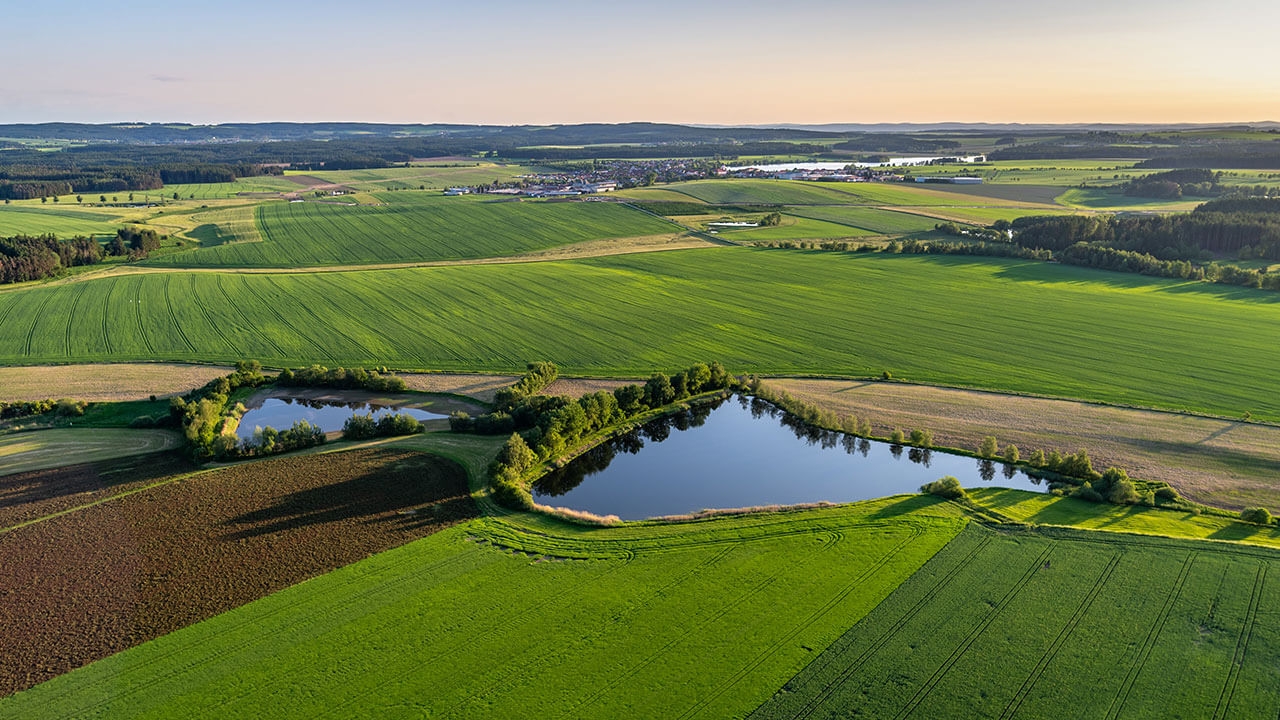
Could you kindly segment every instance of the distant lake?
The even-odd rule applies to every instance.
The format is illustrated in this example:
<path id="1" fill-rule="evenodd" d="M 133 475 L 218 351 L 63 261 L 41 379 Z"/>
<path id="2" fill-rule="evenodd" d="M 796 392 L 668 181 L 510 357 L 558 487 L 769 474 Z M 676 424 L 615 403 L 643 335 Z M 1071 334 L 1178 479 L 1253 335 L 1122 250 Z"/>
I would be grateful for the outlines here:
<path id="1" fill-rule="evenodd" d="M 728 171 L 738 171 L 748 169 L 754 169 L 763 172 L 783 172 L 791 170 L 820 171 L 838 171 L 850 165 L 865 168 L 919 165 L 946 158 L 957 158 L 962 162 L 973 162 L 973 157 L 965 156 L 944 155 L 940 156 L 922 156 L 890 158 L 887 162 L 881 163 L 855 162 L 810 162 L 763 164 L 729 167 Z"/>
<path id="2" fill-rule="evenodd" d="M 665 418 L 599 446 L 533 484 L 535 502 L 632 520 L 689 513 L 705 509 L 826 502 L 843 503 L 914 492 L 922 485 L 949 474 L 958 478 L 965 488 L 995 486 L 1044 492 L 1048 485 L 1013 467 L 994 462 L 878 442 L 798 424 L 775 407 L 762 401 L 741 397 L 712 406 L 698 408 Z"/>
<path id="3" fill-rule="evenodd" d="M 341 431 L 347 419 L 356 414 L 372 414 L 376 419 L 388 414 L 400 413 L 409 415 L 421 421 L 449 417 L 446 415 L 408 407 L 399 407 L 356 402 L 348 403 L 305 399 L 269 397 L 262 402 L 261 406 L 249 409 L 242 418 L 236 432 L 241 439 L 253 437 L 255 428 L 269 426 L 279 430 L 287 429 L 299 420 L 305 420 L 327 432 Z"/>

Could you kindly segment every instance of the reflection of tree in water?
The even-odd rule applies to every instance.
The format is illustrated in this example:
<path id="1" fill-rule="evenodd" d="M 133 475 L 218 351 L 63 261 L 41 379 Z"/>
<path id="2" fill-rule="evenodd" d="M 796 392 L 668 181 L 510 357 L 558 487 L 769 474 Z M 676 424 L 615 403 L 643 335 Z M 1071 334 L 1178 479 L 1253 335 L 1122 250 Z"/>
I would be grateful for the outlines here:
<path id="1" fill-rule="evenodd" d="M 1013 465 L 1007 464 L 1002 464 L 1002 473 L 1005 479 L 1013 480 L 1017 472 L 1017 468 Z"/>
<path id="2" fill-rule="evenodd" d="M 931 449 L 911 447 L 908 452 L 908 457 L 910 461 L 917 464 L 921 464 L 926 468 L 930 467 L 932 458 Z"/>
<path id="3" fill-rule="evenodd" d="M 539 495 L 556 496 L 563 495 L 580 485 L 588 476 L 601 472 L 607 468 L 617 454 L 612 442 L 606 442 L 582 454 L 563 467 L 545 475 L 534 483 L 533 488 Z"/>
<path id="4" fill-rule="evenodd" d="M 978 460 L 978 465 L 979 475 L 983 481 L 989 482 L 995 479 L 995 472 L 996 474 L 994 463 L 989 460 Z"/>
<path id="5" fill-rule="evenodd" d="M 899 444 L 890 444 L 890 451 L 895 460 L 900 459 L 903 451 L 903 446 Z"/>
<path id="6" fill-rule="evenodd" d="M 852 435 L 842 435 L 841 442 L 842 446 L 846 452 L 851 455 L 855 454 L 857 452 L 858 438 Z"/>
<path id="7" fill-rule="evenodd" d="M 858 451 L 863 457 L 867 457 L 871 448 L 871 444 L 869 440 L 864 438 L 858 439 Z"/>

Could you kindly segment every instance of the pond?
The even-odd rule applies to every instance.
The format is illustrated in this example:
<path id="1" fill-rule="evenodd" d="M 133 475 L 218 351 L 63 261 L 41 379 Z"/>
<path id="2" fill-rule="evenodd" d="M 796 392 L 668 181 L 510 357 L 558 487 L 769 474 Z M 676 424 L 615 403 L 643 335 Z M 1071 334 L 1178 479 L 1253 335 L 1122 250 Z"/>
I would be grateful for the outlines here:
<path id="1" fill-rule="evenodd" d="M 916 493 L 921 485 L 947 475 L 956 476 L 966 489 L 990 486 L 1045 492 L 1048 484 L 1001 463 L 867 440 L 803 425 L 775 407 L 759 400 L 740 397 L 667 417 L 605 443 L 534 483 L 535 502 L 630 520 L 690 513 L 705 509 L 804 504 L 822 502 L 845 503 L 904 493 Z"/>
<path id="2" fill-rule="evenodd" d="M 398 407 L 360 402 L 343 402 L 339 401 L 268 397 L 259 406 L 249 409 L 242 418 L 237 429 L 237 436 L 243 439 L 253 437 L 256 428 L 269 426 L 281 430 L 289 428 L 298 420 L 305 420 L 327 432 L 341 431 L 347 419 L 356 414 L 372 414 L 376 419 L 388 414 L 400 413 L 409 415 L 421 421 L 444 418 L 448 415 L 407 407 Z"/>

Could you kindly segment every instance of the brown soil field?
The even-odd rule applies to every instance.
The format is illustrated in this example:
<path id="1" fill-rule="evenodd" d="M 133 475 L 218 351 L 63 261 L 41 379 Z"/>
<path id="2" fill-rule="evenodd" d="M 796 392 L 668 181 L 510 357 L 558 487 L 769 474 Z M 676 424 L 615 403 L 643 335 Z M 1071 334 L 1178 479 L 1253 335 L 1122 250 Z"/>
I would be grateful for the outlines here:
<path id="1" fill-rule="evenodd" d="M 1168 482 L 1189 498 L 1209 505 L 1237 509 L 1256 504 L 1280 509 L 1280 427 L 1164 412 L 1123 408 L 1068 401 L 892 383 L 801 379 L 770 379 L 769 384 L 807 402 L 835 412 L 871 419 L 876 435 L 886 436 L 894 428 L 932 430 L 935 445 L 976 449 L 984 436 L 994 435 L 1002 448 L 1009 443 L 1017 445 L 1024 459 L 1032 450 L 1071 452 L 1087 449 L 1095 468 L 1122 467 L 1135 478 Z"/>
<path id="2" fill-rule="evenodd" d="M 0 476 L 0 534 L 16 525 L 139 489 L 196 470 L 183 452 L 167 452 L 127 457 L 118 459 Z"/>
<path id="3" fill-rule="evenodd" d="M 409 389 L 424 392 L 447 393 L 471 397 L 487 403 L 492 402 L 496 392 L 503 387 L 508 387 L 518 380 L 518 376 L 477 375 L 467 374 L 406 373 L 399 375 L 405 382 Z"/>
<path id="4" fill-rule="evenodd" d="M 625 385 L 638 383 L 643 384 L 642 380 L 574 378 L 559 378 L 544 390 L 544 394 L 551 395 L 568 395 L 575 398 L 602 390 L 612 392 L 615 388 Z"/>
<path id="5" fill-rule="evenodd" d="M 202 386 L 213 379 L 229 374 L 234 369 L 228 367 L 184 364 L 141 363 L 137 364 L 109 364 L 48 366 L 0 367 L 0 401 L 30 401 L 46 399 L 70 398 L 92 402 L 122 401 L 147 399 L 151 395 L 164 396 L 183 393 Z"/>
<path id="6" fill-rule="evenodd" d="M 345 452 L 274 459 L 224 468 L 145 490 L 16 529 L 0 532 L 0 696 L 8 695 L 85 664 L 239 606 L 325 572 L 419 538 L 476 515 L 462 467 L 436 456 L 396 449 L 374 448 Z"/>

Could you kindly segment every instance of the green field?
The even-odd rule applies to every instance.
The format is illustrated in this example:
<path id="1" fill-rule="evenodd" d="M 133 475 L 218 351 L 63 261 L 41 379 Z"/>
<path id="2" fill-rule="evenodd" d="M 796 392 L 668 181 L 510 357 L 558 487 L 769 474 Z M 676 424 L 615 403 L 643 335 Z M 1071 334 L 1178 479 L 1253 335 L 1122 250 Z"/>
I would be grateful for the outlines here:
<path id="1" fill-rule="evenodd" d="M 842 239 L 873 236 L 874 233 L 853 226 L 793 215 L 789 212 L 784 214 L 780 225 L 774 226 L 750 228 L 712 228 L 725 238 L 738 242 L 763 242 L 777 240 L 805 240 Z M 718 216 L 702 218 L 704 222 L 719 220 Z"/>
<path id="2" fill-rule="evenodd" d="M 788 213 L 844 225 L 878 235 L 893 235 L 908 234 L 931 231 L 940 220 L 908 213 L 867 207 L 802 207 L 788 207 Z"/>
<path id="3" fill-rule="evenodd" d="M 271 364 L 388 365 L 401 368 L 512 372 L 531 358 L 552 358 L 569 374 L 639 376 L 701 360 L 718 359 L 738 372 L 863 376 L 889 371 L 910 380 L 1235 415 L 1250 411 L 1258 419 L 1280 419 L 1280 399 L 1257 388 L 1280 385 L 1280 368 L 1271 357 L 1280 339 L 1280 296 L 1270 292 L 1157 279 L 1028 261 L 784 251 L 726 247 L 553 262 L 306 274 L 161 273 L 114 277 L 0 293 L 0 362 L 8 364 L 145 360 L 233 361 L 253 357 Z"/>
<path id="4" fill-rule="evenodd" d="M 1280 615 L 1272 610 L 1280 599 L 1280 580 L 1273 571 L 1280 556 L 1273 551 L 1082 532 L 1002 534 L 974 526 L 964 532 L 874 611 L 789 682 L 783 690 L 753 714 L 752 718 L 907 717 L 1073 718 L 1274 717 L 1280 709 Z"/>
<path id="5" fill-rule="evenodd" d="M 929 516 L 932 499 L 874 502 L 837 510 L 730 518 L 704 523 L 591 530 L 532 518 L 533 532 L 513 522 L 490 518 L 474 521 L 360 562 L 0 700 L 0 716 L 25 718 L 205 716 L 259 718 L 266 707 L 277 717 L 483 716 L 488 717 L 725 717 L 746 715 L 923 564 L 964 526 L 957 517 Z"/>
<path id="6" fill-rule="evenodd" d="M 79 235 L 114 235 L 118 226 L 114 222 L 119 216 L 110 213 L 26 204 L 18 205 L 0 206 L 0 237 L 9 237 L 22 234 L 31 235 L 53 234 L 63 238 Z"/>
<path id="7" fill-rule="evenodd" d="M 439 189 L 454 186 L 470 186 L 495 182 L 511 182 L 519 176 L 535 172 L 537 168 L 512 164 L 498 164 L 480 161 L 471 162 L 459 161 L 455 162 L 416 165 L 406 168 L 394 168 L 342 171 L 291 172 L 287 175 L 303 175 L 365 191 L 412 189 L 420 188 Z"/>
<path id="8" fill-rule="evenodd" d="M 672 193 L 713 204 L 822 205 L 923 206 L 965 205 L 972 206 L 1009 204 L 1005 201 L 979 198 L 950 193 L 934 188 L 921 188 L 907 184 L 863 183 L 823 183 L 787 180 L 742 179 L 738 180 L 700 180 L 664 185 L 659 188 L 626 191 L 628 196 L 640 200 L 673 200 Z"/>
<path id="9" fill-rule="evenodd" d="M 169 267 L 295 267 L 435 261 L 503 256 L 596 239 L 643 236 L 677 232 L 680 228 L 625 206 L 611 203 L 508 202 L 394 193 L 379 196 L 387 205 L 358 206 L 313 202 L 271 202 L 258 207 L 257 221 L 264 243 L 228 244 L 155 258 L 148 264 Z"/>
<path id="10" fill-rule="evenodd" d="M 147 430 L 97 428 L 93 429 L 56 429 L 19 433 L 0 436 L 0 476 L 67 465 L 70 457 L 76 463 L 86 463 L 172 449 L 180 446 L 181 438 L 177 433 L 164 430 Z"/>
<path id="11" fill-rule="evenodd" d="M 161 194 L 171 199 L 174 193 L 178 194 L 180 199 L 209 200 L 234 198 L 243 194 L 295 192 L 300 190 L 304 187 L 282 176 L 260 176 L 237 179 L 235 182 L 221 183 L 176 184 L 166 185 L 159 191 L 148 191 L 152 194 Z M 137 192 L 135 196 L 143 194 Z"/>
<path id="12" fill-rule="evenodd" d="M 1067 207 L 1100 211 L 1182 212 L 1190 211 L 1211 198 L 1185 199 L 1172 201 L 1128 196 L 1099 189 L 1085 189 L 1073 188 L 1067 190 L 1058 198 L 1058 202 Z"/>

